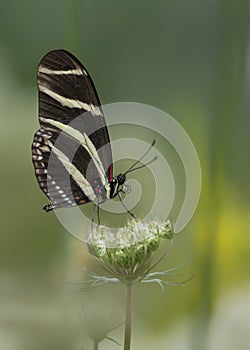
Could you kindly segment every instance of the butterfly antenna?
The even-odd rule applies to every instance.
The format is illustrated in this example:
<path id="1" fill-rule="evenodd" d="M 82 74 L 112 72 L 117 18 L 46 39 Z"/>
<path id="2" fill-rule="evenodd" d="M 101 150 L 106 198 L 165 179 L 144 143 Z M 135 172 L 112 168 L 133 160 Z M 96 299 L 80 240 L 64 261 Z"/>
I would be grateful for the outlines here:
<path id="1" fill-rule="evenodd" d="M 140 159 L 135 162 L 124 174 L 125 175 L 134 170 L 139 169 L 142 167 L 143 167 L 149 164 L 156 159 L 156 157 L 148 163 L 145 164 L 139 167 L 135 168 L 134 168 L 137 164 L 141 162 L 141 161 L 150 151 L 155 144 L 156 142 L 154 139 L 152 143 L 146 152 L 140 157 Z"/>
<path id="2" fill-rule="evenodd" d="M 140 169 L 150 164 L 156 160 L 157 158 L 157 156 L 156 156 L 148 162 L 141 165 L 135 168 L 133 168 L 129 171 L 126 172 L 125 175 L 128 173 L 132 172 L 132 171 Z"/>

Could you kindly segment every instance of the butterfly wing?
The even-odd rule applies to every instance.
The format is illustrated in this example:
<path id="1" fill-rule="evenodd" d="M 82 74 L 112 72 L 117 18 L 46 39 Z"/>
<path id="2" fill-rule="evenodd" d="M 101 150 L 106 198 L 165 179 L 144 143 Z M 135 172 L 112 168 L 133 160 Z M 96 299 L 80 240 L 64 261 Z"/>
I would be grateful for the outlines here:
<path id="1" fill-rule="evenodd" d="M 47 211 L 60 207 L 69 207 L 93 201 L 98 197 L 98 202 L 106 200 L 107 196 L 106 189 L 112 179 L 112 157 L 108 132 L 102 109 L 92 80 L 83 65 L 70 53 L 64 50 L 54 50 L 45 55 L 38 66 L 39 115 L 39 120 L 41 128 L 35 133 L 32 145 L 32 158 L 38 183 L 51 202 L 43 208 Z"/>

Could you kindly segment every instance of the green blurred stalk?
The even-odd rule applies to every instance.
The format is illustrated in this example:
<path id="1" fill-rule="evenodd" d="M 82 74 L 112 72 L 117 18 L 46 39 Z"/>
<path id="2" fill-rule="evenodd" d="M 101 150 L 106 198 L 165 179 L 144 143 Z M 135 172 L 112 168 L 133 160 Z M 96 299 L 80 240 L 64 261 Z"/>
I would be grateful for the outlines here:
<path id="1" fill-rule="evenodd" d="M 219 226 L 219 222 L 223 205 L 224 182 L 226 174 L 226 158 L 229 146 L 234 140 L 234 129 L 242 112 L 242 99 L 244 88 L 244 72 L 246 56 L 246 49 L 247 35 L 249 24 L 249 2 L 245 0 L 237 2 L 233 0 L 220 0 L 219 5 L 219 27 L 217 39 L 217 45 L 218 55 L 215 81 L 214 98 L 214 110 L 213 117 L 211 121 L 210 138 L 210 171 L 208 175 L 208 181 L 202 186 L 207 186 L 206 192 L 210 194 L 207 199 L 206 208 L 207 217 L 203 233 L 206 240 L 205 249 L 201 263 L 201 280 L 199 300 L 199 313 L 195 327 L 193 339 L 190 349 L 195 350 L 206 350 L 208 347 L 208 336 L 210 320 L 213 309 L 214 294 L 216 287 L 213 283 L 217 272 L 215 269 Z"/>
<path id="2" fill-rule="evenodd" d="M 78 52 L 81 50 L 82 42 L 82 29 L 83 31 L 82 23 L 84 23 L 83 1 L 81 0 L 67 0 L 66 3 L 66 9 L 65 7 L 66 15 L 65 40 L 66 46 L 69 51 Z"/>
<path id="3" fill-rule="evenodd" d="M 132 301 L 133 287 L 133 283 L 130 283 L 126 285 L 126 293 L 127 291 L 126 298 L 126 312 L 125 327 L 124 346 L 124 350 L 130 350 L 131 342 L 131 338 L 132 320 Z"/>

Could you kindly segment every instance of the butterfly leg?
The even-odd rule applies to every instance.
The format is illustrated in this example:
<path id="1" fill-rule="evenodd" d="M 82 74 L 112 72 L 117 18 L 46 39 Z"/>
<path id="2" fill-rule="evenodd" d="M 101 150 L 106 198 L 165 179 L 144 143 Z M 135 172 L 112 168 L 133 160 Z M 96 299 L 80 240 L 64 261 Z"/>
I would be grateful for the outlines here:
<path id="1" fill-rule="evenodd" d="M 94 227 L 93 228 L 94 224 L 95 212 L 96 205 L 94 202 L 92 211 L 91 226 L 92 231 Z"/>
<path id="2" fill-rule="evenodd" d="M 122 191 L 123 190 L 119 191 L 118 190 L 117 194 L 121 203 L 124 208 L 132 217 L 136 219 L 135 213 L 134 215 L 129 209 L 128 209 L 123 201 L 120 191 L 121 193 Z"/>
<path id="3" fill-rule="evenodd" d="M 99 204 L 98 202 L 97 209 L 97 215 L 98 225 L 100 225 L 100 209 Z"/>
<path id="4" fill-rule="evenodd" d="M 95 209 L 97 206 L 97 224 L 100 225 L 100 208 L 99 204 L 100 206 L 99 195 L 97 198 L 97 203 L 94 203 L 92 212 L 92 216 L 91 220 L 92 224 L 92 231 L 93 229 L 94 222 L 95 216 Z"/>

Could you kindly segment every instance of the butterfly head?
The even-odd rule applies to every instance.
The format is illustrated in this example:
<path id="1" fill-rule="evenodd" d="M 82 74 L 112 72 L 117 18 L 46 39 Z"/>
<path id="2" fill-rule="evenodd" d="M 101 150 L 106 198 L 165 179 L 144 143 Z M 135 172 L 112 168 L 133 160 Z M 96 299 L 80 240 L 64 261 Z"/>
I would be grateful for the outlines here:
<path id="1" fill-rule="evenodd" d="M 121 173 L 117 177 L 112 179 L 109 183 L 110 193 L 110 197 L 108 198 L 113 198 L 117 196 L 118 192 L 123 192 L 124 182 L 125 184 L 126 179 L 126 175 Z"/>
<path id="2" fill-rule="evenodd" d="M 121 173 L 121 175 L 120 173 L 117 177 L 117 181 L 118 187 L 123 185 L 125 183 L 126 179 L 126 175 Z"/>

